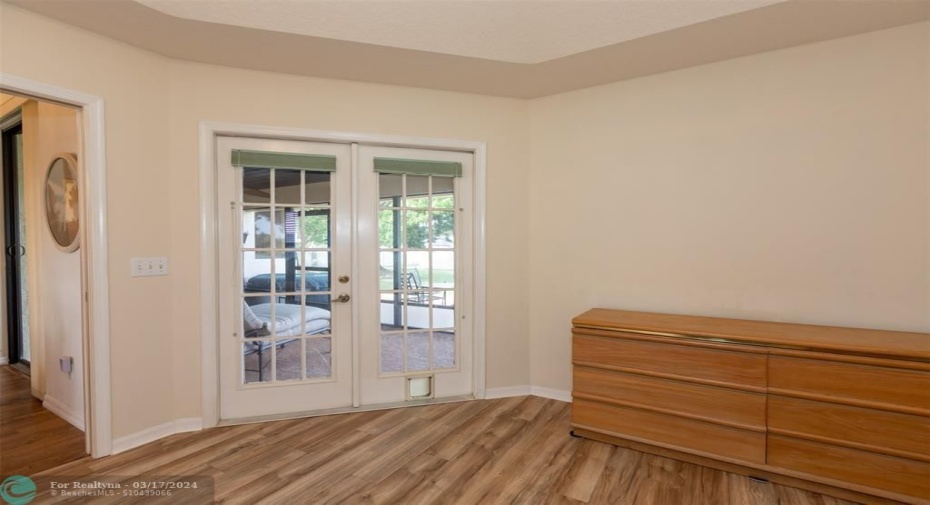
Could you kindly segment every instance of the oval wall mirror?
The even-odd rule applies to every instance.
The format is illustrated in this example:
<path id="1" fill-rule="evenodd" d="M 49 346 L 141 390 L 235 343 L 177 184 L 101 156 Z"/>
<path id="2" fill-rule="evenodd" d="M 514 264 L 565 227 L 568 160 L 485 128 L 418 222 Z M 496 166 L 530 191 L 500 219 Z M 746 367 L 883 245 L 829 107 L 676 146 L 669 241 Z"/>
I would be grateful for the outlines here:
<path id="1" fill-rule="evenodd" d="M 69 154 L 60 154 L 49 164 L 45 188 L 45 205 L 47 221 L 50 232 L 59 248 L 67 252 L 75 251 L 79 245 L 79 197 L 76 158 Z"/>

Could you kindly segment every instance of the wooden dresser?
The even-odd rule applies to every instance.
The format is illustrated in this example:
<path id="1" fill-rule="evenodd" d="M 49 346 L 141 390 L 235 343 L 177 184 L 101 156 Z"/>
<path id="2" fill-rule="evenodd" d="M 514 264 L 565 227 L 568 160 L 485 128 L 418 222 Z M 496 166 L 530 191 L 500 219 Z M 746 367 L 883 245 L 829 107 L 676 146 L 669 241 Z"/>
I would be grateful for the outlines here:
<path id="1" fill-rule="evenodd" d="M 577 435 L 860 501 L 875 502 L 886 500 L 930 504 L 930 334 L 885 331 L 598 309 L 593 309 L 573 319 L 573 429 Z"/>

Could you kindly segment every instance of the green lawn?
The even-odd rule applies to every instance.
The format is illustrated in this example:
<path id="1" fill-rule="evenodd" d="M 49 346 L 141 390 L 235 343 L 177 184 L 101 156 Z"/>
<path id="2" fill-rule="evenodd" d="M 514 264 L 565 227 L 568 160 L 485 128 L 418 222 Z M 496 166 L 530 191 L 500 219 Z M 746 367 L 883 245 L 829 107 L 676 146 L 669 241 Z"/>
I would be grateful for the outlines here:
<path id="1" fill-rule="evenodd" d="M 438 285 L 453 285 L 455 272 L 451 269 L 433 269 L 433 282 Z M 389 290 L 393 289 L 393 271 L 389 270 L 383 270 L 380 279 L 380 289 L 385 290 Z M 418 269 L 421 279 L 424 285 L 428 284 L 427 269 Z"/>

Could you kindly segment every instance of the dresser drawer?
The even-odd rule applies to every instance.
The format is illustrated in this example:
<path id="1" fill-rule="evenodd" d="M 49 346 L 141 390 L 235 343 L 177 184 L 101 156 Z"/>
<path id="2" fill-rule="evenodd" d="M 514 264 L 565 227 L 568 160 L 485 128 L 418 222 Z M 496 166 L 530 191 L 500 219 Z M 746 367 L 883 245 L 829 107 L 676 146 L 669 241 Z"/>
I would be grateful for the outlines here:
<path id="1" fill-rule="evenodd" d="M 814 401 L 771 395 L 768 401 L 768 424 L 770 431 L 774 433 L 830 442 L 876 452 L 916 459 L 930 461 L 930 419 L 920 416 Z"/>
<path id="2" fill-rule="evenodd" d="M 763 393 L 755 393 L 720 387 L 696 384 L 683 381 L 658 378 L 622 372 L 575 366 L 573 377 L 573 394 L 577 397 L 592 399 L 607 403 L 710 421 L 761 432 L 765 430 L 766 398 Z"/>
<path id="3" fill-rule="evenodd" d="M 675 378 L 680 377 L 696 382 L 750 387 L 762 391 L 766 383 L 766 355 L 743 353 L 702 347 L 618 338 L 586 336 L 575 333 L 573 340 L 573 362 L 577 365 L 608 368 L 623 371 L 639 372 Z"/>
<path id="4" fill-rule="evenodd" d="M 930 464 L 922 462 L 864 451 L 770 434 L 768 438 L 768 449 L 767 464 L 779 467 L 898 493 L 923 499 L 930 499 Z"/>
<path id="5" fill-rule="evenodd" d="M 769 389 L 776 393 L 789 396 L 811 394 L 823 397 L 833 397 L 841 403 L 846 398 L 850 403 L 865 406 L 873 405 L 894 411 L 896 406 L 907 412 L 930 411 L 930 372 L 843 362 L 771 355 L 769 359 Z"/>
<path id="6" fill-rule="evenodd" d="M 765 463 L 765 434 L 636 409 L 616 406 L 576 398 L 572 407 L 572 424 L 577 427 L 601 432 L 622 438 L 633 437 L 642 441 L 668 445 L 676 449 L 692 453 L 696 452 L 719 456 L 752 463 Z"/>

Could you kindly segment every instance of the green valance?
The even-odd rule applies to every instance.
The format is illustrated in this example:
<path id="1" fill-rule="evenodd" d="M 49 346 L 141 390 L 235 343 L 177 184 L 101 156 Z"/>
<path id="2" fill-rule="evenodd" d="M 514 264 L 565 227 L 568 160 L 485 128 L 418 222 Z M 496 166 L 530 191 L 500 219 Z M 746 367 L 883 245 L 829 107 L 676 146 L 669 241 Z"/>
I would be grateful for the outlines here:
<path id="1" fill-rule="evenodd" d="M 241 150 L 233 149 L 231 157 L 232 166 L 241 167 L 294 169 L 331 172 L 336 171 L 336 156 L 321 155 Z"/>
<path id="2" fill-rule="evenodd" d="M 419 175 L 428 175 L 444 177 L 462 177 L 462 164 L 458 162 L 436 161 L 384 158 L 374 158 L 374 171 L 380 173 Z"/>

